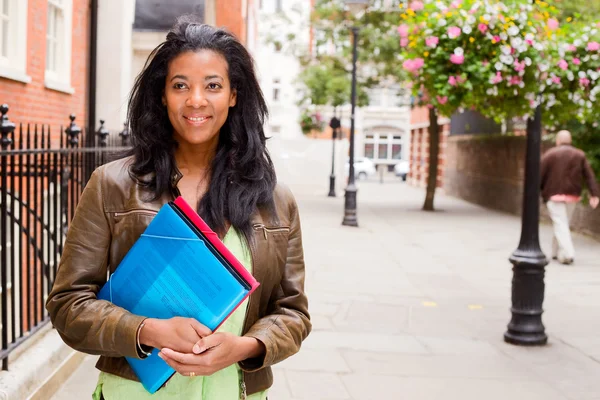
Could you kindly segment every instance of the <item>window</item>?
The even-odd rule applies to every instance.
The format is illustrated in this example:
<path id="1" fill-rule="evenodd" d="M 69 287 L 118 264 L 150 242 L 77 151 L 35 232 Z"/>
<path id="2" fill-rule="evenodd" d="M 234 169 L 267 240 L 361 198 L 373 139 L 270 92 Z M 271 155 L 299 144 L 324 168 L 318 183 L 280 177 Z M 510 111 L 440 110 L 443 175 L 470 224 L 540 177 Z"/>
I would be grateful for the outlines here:
<path id="1" fill-rule="evenodd" d="M 379 143 L 378 148 L 378 159 L 388 159 L 388 144 L 386 143 Z"/>
<path id="2" fill-rule="evenodd" d="M 9 9 L 10 5 L 8 0 L 0 0 L 2 4 L 0 10 L 0 21 L 2 40 L 0 43 L 0 56 L 4 58 L 8 58 L 8 46 L 9 36 L 10 20 L 10 16 Z"/>
<path id="3" fill-rule="evenodd" d="M 273 82 L 273 101 L 275 102 L 279 102 L 280 100 L 280 94 L 281 88 L 280 79 L 274 79 Z"/>
<path id="4" fill-rule="evenodd" d="M 2 77 L 27 83 L 31 82 L 31 78 L 26 73 L 27 37 L 27 0 L 0 0 L 0 77 Z"/>
<path id="5" fill-rule="evenodd" d="M 392 144 L 392 159 L 397 160 L 402 159 L 402 145 L 400 144 Z"/>
<path id="6" fill-rule="evenodd" d="M 383 161 L 402 160 L 402 147 L 403 141 L 401 135 L 376 134 L 370 133 L 365 136 L 364 145 L 364 154 L 366 158 Z"/>
<path id="7" fill-rule="evenodd" d="M 69 93 L 75 92 L 70 86 L 71 64 L 71 50 L 72 0 L 48 0 L 46 36 L 46 61 L 45 84 L 48 88 Z"/>

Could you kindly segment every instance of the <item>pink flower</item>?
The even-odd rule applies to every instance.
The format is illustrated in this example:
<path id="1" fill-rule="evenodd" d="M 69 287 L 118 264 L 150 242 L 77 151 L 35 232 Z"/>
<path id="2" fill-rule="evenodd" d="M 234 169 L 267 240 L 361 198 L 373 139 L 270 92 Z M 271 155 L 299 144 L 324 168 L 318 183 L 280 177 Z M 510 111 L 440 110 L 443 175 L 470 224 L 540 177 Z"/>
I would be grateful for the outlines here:
<path id="1" fill-rule="evenodd" d="M 448 99 L 448 97 L 446 96 L 436 96 L 438 103 L 442 105 L 447 103 Z"/>
<path id="2" fill-rule="evenodd" d="M 589 42 L 587 45 L 588 52 L 589 51 L 596 51 L 600 50 L 600 43 L 596 42 Z"/>
<path id="3" fill-rule="evenodd" d="M 494 43 L 499 43 L 501 41 L 501 37 L 499 36 L 493 36 L 492 41 Z"/>
<path id="4" fill-rule="evenodd" d="M 483 34 L 487 33 L 488 27 L 486 24 L 482 23 L 481 22 L 478 26 L 479 31 Z"/>
<path id="5" fill-rule="evenodd" d="M 502 82 L 503 79 L 500 71 L 497 71 L 495 76 L 493 78 L 492 76 L 491 83 L 493 84 L 497 84 L 501 82 Z"/>
<path id="6" fill-rule="evenodd" d="M 528 45 L 533 46 L 534 43 L 533 40 L 529 39 L 526 39 L 525 41 Z"/>
<path id="7" fill-rule="evenodd" d="M 581 64 L 581 60 L 578 58 L 573 58 L 573 60 L 572 60 L 575 65 L 579 65 Z"/>
<path id="8" fill-rule="evenodd" d="M 520 62 L 517 60 L 515 60 L 514 64 L 515 70 L 516 72 L 520 72 L 524 70 L 526 65 L 524 61 Z"/>
<path id="9" fill-rule="evenodd" d="M 409 8 L 410 8 L 414 11 L 424 10 L 424 5 L 422 1 L 416 0 L 415 0 L 411 2 Z"/>
<path id="10" fill-rule="evenodd" d="M 509 79 L 508 85 L 510 86 L 514 85 L 518 85 L 521 81 L 521 77 L 517 76 L 510 76 Z"/>
<path id="11" fill-rule="evenodd" d="M 559 21 L 557 19 L 551 18 L 547 20 L 547 25 L 550 30 L 554 30 L 558 29 L 559 25 Z"/>
<path id="12" fill-rule="evenodd" d="M 457 84 L 457 80 L 455 76 L 450 76 L 448 80 L 448 83 L 452 86 L 456 86 Z"/>
<path id="13" fill-rule="evenodd" d="M 564 70 L 567 70 L 568 68 L 568 63 L 563 59 L 558 62 L 558 67 Z"/>
<path id="14" fill-rule="evenodd" d="M 452 2 L 450 8 L 459 8 L 459 7 L 462 2 L 460 0 L 456 0 Z"/>
<path id="15" fill-rule="evenodd" d="M 575 45 L 571 44 L 567 46 L 567 50 L 571 52 L 576 51 L 577 49 L 577 47 Z"/>
<path id="16" fill-rule="evenodd" d="M 426 42 L 426 46 L 433 48 L 435 48 L 439 42 L 439 38 L 434 36 L 430 36 L 432 37 L 427 37 L 425 41 Z"/>
<path id="17" fill-rule="evenodd" d="M 465 83 L 467 79 L 462 77 L 463 76 L 458 76 L 456 77 L 458 84 L 460 84 Z"/>
<path id="18" fill-rule="evenodd" d="M 489 65 L 489 61 L 487 60 L 483 60 L 482 63 L 483 66 L 487 66 Z"/>
<path id="19" fill-rule="evenodd" d="M 590 84 L 590 80 L 587 78 L 580 78 L 579 81 L 582 86 L 586 87 Z"/>
<path id="20" fill-rule="evenodd" d="M 409 31 L 409 27 L 407 24 L 403 24 L 399 26 L 397 30 L 398 30 L 399 35 L 404 38 L 407 37 L 408 37 Z"/>
<path id="21" fill-rule="evenodd" d="M 400 39 L 400 43 L 401 47 L 406 47 L 408 45 L 409 41 L 409 39 L 405 37 L 404 37 Z"/>
<path id="22" fill-rule="evenodd" d="M 456 38 L 461 35 L 461 30 L 459 27 L 453 26 L 454 27 L 449 27 L 447 31 L 449 38 L 452 39 Z"/>
<path id="23" fill-rule="evenodd" d="M 451 63 L 459 65 L 463 63 L 464 61 L 464 55 L 462 55 L 452 54 L 450 57 L 450 61 Z"/>
<path id="24" fill-rule="evenodd" d="M 551 79 L 553 83 L 558 85 L 559 83 L 560 85 L 561 81 L 560 77 L 555 76 L 554 75 Z"/>
<path id="25" fill-rule="evenodd" d="M 419 69 L 423 67 L 424 63 L 424 59 L 420 58 L 415 58 L 417 59 L 413 59 L 405 60 L 403 63 L 403 68 L 410 72 L 417 73 Z"/>

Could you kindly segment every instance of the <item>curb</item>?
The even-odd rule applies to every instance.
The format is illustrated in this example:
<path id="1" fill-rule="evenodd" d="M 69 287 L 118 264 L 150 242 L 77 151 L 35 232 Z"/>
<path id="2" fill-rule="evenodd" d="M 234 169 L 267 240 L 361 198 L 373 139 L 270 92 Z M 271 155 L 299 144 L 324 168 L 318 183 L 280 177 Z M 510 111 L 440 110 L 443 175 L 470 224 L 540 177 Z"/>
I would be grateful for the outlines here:
<path id="1" fill-rule="evenodd" d="M 49 329 L 48 331 L 38 333 L 39 338 L 31 338 L 32 342 L 26 349 L 9 362 L 9 371 L 0 371 L 0 400 L 28 399 L 37 400 L 49 399 L 60 387 L 84 359 L 84 355 L 73 350 L 66 346 L 55 330 Z"/>

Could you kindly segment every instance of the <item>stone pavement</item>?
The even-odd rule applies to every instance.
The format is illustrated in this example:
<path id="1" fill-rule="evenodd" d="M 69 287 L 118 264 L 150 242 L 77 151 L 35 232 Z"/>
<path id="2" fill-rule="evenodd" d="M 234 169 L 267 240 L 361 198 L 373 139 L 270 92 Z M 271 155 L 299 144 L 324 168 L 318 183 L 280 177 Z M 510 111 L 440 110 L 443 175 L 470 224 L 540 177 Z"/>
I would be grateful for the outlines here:
<path id="1" fill-rule="evenodd" d="M 301 214 L 307 270 L 306 285 L 314 327 L 300 353 L 275 367 L 275 384 L 268 397 L 275 400 L 360 399 L 461 399 L 544 399 L 600 400 L 600 243 L 582 236 L 575 236 L 576 265 L 565 267 L 553 262 L 547 266 L 544 322 L 549 336 L 549 345 L 537 348 L 524 348 L 505 344 L 502 336 L 509 320 L 511 268 L 508 257 L 518 244 L 521 219 L 481 208 L 439 193 L 436 200 L 437 213 L 420 212 L 424 190 L 411 187 L 388 175 L 382 185 L 376 180 L 359 182 L 358 205 L 359 228 L 342 227 L 343 197 L 327 198 L 329 148 L 327 143 L 304 139 L 288 143 L 273 142 L 271 147 L 281 180 L 288 182 L 298 200 Z M 93 369 L 94 357 L 87 357 L 83 365 L 67 382 L 55 400 L 87 398 L 93 389 L 97 374 Z M 551 235 L 550 226 L 542 225 L 541 230 L 542 249 L 548 254 Z"/>

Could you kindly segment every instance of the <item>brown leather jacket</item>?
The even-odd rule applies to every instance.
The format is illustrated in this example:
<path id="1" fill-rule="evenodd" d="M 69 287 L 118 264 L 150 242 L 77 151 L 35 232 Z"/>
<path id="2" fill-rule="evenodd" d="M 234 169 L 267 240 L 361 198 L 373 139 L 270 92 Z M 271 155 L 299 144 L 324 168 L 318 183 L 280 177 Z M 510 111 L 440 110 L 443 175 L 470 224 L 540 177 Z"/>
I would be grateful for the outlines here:
<path id="1" fill-rule="evenodd" d="M 178 193 L 176 185 L 181 176 L 177 171 L 173 177 L 173 194 L 152 202 L 145 202 L 150 194 L 130 178 L 128 171 L 129 158 L 104 165 L 95 171 L 85 188 L 70 226 L 55 282 L 46 304 L 51 320 L 66 344 L 78 351 L 101 356 L 96 366 L 99 370 L 134 380 L 138 380 L 123 356 L 139 357 L 136 341 L 137 329 L 145 317 L 134 315 L 108 302 L 96 299 L 96 294 L 106 281 L 108 272 L 112 273 L 162 205 L 173 199 Z M 263 211 L 256 211 L 251 218 L 254 229 L 254 240 L 249 240 L 254 276 L 261 284 L 250 298 L 242 334 L 259 339 L 266 347 L 264 358 L 240 362 L 248 395 L 264 390 L 272 386 L 273 378 L 270 366 L 296 353 L 311 330 L 307 299 L 304 292 L 305 269 L 298 209 L 292 194 L 287 188 L 277 184 L 274 194 L 278 223 L 272 224 L 272 216 Z"/>

